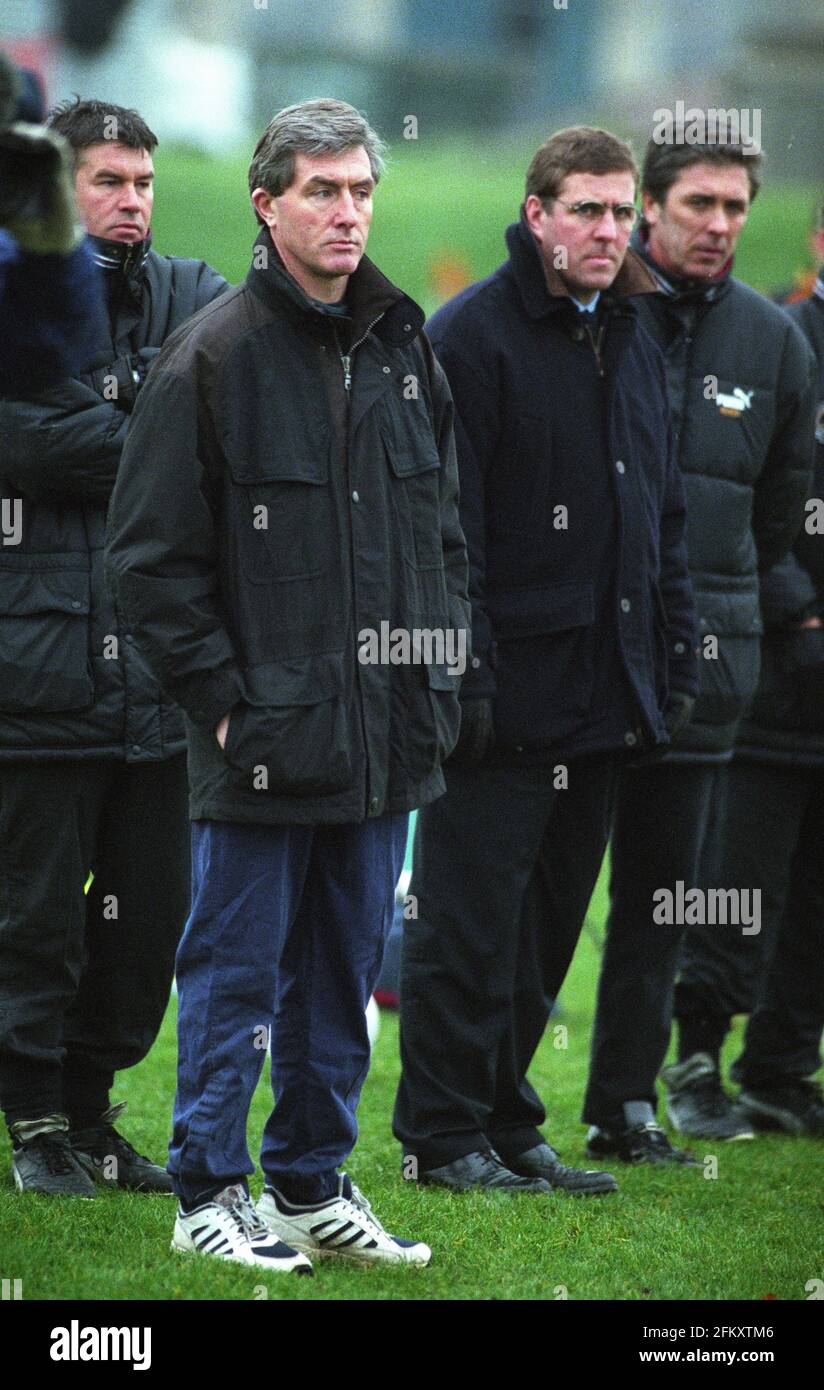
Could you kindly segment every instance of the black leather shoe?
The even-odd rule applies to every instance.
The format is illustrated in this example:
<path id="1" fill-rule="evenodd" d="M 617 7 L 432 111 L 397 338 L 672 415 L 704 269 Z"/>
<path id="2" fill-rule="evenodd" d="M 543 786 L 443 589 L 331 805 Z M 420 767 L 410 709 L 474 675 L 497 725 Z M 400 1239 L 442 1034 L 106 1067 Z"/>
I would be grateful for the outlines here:
<path id="1" fill-rule="evenodd" d="M 173 1195 L 172 1181 L 168 1171 L 138 1153 L 133 1147 L 113 1126 L 113 1122 L 125 1108 L 126 1103 L 122 1102 L 109 1108 L 100 1118 L 99 1124 L 80 1130 L 72 1130 L 69 1136 L 74 1156 L 90 1178 L 103 1184 L 122 1189 L 166 1195 Z"/>
<path id="2" fill-rule="evenodd" d="M 817 1083 L 804 1079 L 790 1079 L 782 1085 L 769 1089 L 743 1088 L 738 1102 L 757 1129 L 775 1129 L 797 1136 L 805 1135 L 811 1137 L 824 1138 L 824 1103 L 821 1088 Z"/>
<path id="3" fill-rule="evenodd" d="M 657 1165 L 662 1164 L 700 1167 L 702 1163 L 688 1150 L 683 1150 L 673 1147 L 663 1129 L 652 1121 L 629 1127 L 615 1134 L 593 1125 L 588 1133 L 586 1151 L 588 1156 L 598 1158 L 609 1155 L 627 1163 L 638 1164 L 645 1163 Z"/>
<path id="4" fill-rule="evenodd" d="M 32 1192 L 50 1195 L 74 1196 L 88 1199 L 96 1197 L 94 1185 L 72 1152 L 67 1134 L 68 1120 L 64 1115 L 52 1114 L 35 1120 L 15 1122 L 9 1125 L 13 1141 L 12 1168 L 15 1185 L 19 1193 Z"/>
<path id="5" fill-rule="evenodd" d="M 559 1160 L 559 1154 L 548 1143 L 541 1143 L 513 1158 L 507 1157 L 503 1160 L 510 1171 L 518 1175 L 543 1178 L 552 1188 L 576 1195 L 600 1195 L 618 1190 L 618 1185 L 613 1175 L 607 1172 L 595 1170 L 581 1170 L 563 1165 Z"/>
<path id="6" fill-rule="evenodd" d="M 418 1180 L 423 1184 L 441 1186 L 457 1191 L 466 1191 L 478 1188 L 516 1193 L 548 1193 L 552 1191 L 551 1185 L 541 1177 L 517 1175 L 504 1166 L 495 1151 L 489 1150 L 471 1153 L 443 1166 L 421 1172 Z"/>

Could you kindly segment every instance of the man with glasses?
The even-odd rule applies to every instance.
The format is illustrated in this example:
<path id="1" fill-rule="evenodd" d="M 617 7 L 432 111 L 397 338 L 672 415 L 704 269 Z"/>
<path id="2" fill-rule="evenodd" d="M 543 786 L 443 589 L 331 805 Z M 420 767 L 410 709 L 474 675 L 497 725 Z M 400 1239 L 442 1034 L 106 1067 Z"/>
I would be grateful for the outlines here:
<path id="1" fill-rule="evenodd" d="M 800 331 L 782 311 L 730 274 L 735 247 L 759 184 L 760 159 L 754 150 L 720 141 L 705 145 L 650 142 L 643 173 L 644 219 L 637 249 L 663 290 L 640 304 L 641 320 L 664 354 L 672 404 L 676 457 L 686 485 L 689 559 L 699 617 L 699 695 L 689 724 L 662 761 L 642 763 L 622 771 L 617 790 L 611 849 L 610 911 L 583 1119 L 590 1124 L 588 1154 L 649 1163 L 696 1163 L 689 1153 L 672 1147 L 655 1119 L 655 1081 L 669 1042 L 676 965 L 685 926 L 699 930 L 704 889 L 754 890 L 754 881 L 724 882 L 723 859 L 725 778 L 739 723 L 757 686 L 762 623 L 759 608 L 759 574 L 786 555 L 803 522 L 813 447 L 814 361 Z M 680 1131 L 724 1141 L 752 1136 L 751 1120 L 724 1096 L 716 1066 L 720 1040 L 694 973 L 676 991 L 680 1031 L 678 1062 L 664 1073 L 670 1089 L 670 1114 Z M 726 933 L 743 931 L 744 923 L 703 928 L 721 944 Z M 670 686 L 690 711 L 683 687 L 673 675 Z M 666 892 L 672 902 L 691 903 L 668 913 Z"/>
<path id="2" fill-rule="evenodd" d="M 667 687 L 695 693 L 695 620 L 686 566 L 682 485 L 671 457 L 663 360 L 641 327 L 630 297 L 655 292 L 655 278 L 627 247 L 635 215 L 636 167 L 629 147 L 603 130 L 577 128 L 558 132 L 537 151 L 528 169 L 521 219 L 507 230 L 508 259 L 491 277 L 464 290 L 433 317 L 428 329 L 456 401 L 462 523 L 469 547 L 474 656 L 463 680 L 461 738 L 445 769 L 447 793 L 419 813 L 412 883 L 419 915 L 405 924 L 401 985 L 402 1073 L 394 1119 L 407 1177 L 460 1190 L 479 1186 L 511 1192 L 596 1194 L 616 1189 L 612 1175 L 566 1168 L 541 1133 L 545 1109 L 525 1076 L 575 947 L 606 845 L 612 784 L 620 757 L 668 743 Z"/>

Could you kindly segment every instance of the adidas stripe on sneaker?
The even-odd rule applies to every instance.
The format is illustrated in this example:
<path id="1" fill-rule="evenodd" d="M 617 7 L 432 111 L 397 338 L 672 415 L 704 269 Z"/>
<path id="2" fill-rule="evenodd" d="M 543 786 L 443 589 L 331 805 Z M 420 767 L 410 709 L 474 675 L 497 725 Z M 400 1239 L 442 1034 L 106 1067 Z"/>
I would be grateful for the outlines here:
<path id="1" fill-rule="evenodd" d="M 178 1209 L 171 1246 L 175 1253 L 209 1255 L 247 1265 L 252 1265 L 278 1272 L 291 1272 L 311 1276 L 312 1266 L 306 1255 L 277 1239 L 257 1214 L 249 1196 L 242 1184 L 234 1184 L 217 1193 L 212 1199 L 186 1212 L 182 1208 Z"/>
<path id="2" fill-rule="evenodd" d="M 290 1203 L 276 1187 L 267 1186 L 257 1204 L 257 1213 L 274 1235 L 307 1254 L 339 1257 L 362 1262 L 427 1265 L 431 1257 L 431 1250 L 425 1243 L 400 1239 L 386 1232 L 363 1195 L 345 1174 L 338 1179 L 338 1195 L 321 1203 L 302 1205 Z"/>

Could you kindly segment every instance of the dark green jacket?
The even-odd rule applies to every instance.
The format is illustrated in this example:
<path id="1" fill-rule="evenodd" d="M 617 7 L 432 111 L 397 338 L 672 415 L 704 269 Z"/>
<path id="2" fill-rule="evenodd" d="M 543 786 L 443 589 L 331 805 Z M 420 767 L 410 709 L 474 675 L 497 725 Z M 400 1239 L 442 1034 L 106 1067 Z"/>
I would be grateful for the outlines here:
<path id="1" fill-rule="evenodd" d="M 364 257 L 346 292 L 353 317 L 349 392 L 338 346 L 341 324 L 315 307 L 283 269 L 264 230 L 246 281 L 198 316 L 166 345 L 135 411 L 110 513 L 109 572 L 132 630 L 157 680 L 187 714 L 192 817 L 255 823 L 351 823 L 386 811 L 404 812 L 433 799 L 445 788 L 439 765 L 455 744 L 460 720 L 456 681 L 443 664 L 364 664 L 357 658 L 364 629 L 468 629 L 466 552 L 458 518 L 451 396 L 422 333 L 422 312 Z M 215 725 L 232 710 L 225 752 L 215 739 Z"/>

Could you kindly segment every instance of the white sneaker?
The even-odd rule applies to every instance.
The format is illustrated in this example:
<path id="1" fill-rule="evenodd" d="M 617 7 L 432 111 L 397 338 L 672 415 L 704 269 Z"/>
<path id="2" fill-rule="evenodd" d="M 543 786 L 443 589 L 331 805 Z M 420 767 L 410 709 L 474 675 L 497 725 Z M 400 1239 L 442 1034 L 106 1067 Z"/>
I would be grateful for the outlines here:
<path id="1" fill-rule="evenodd" d="M 431 1251 L 427 1244 L 399 1239 L 386 1232 L 363 1195 L 345 1174 L 339 1178 L 337 1196 L 318 1204 L 296 1205 L 288 1202 L 276 1188 L 267 1186 L 257 1204 L 257 1212 L 271 1232 L 297 1249 L 312 1254 L 333 1255 L 363 1262 L 427 1265 L 431 1257 Z"/>
<path id="2" fill-rule="evenodd" d="M 185 1254 L 209 1254 L 225 1260 L 262 1267 L 275 1272 L 294 1272 L 311 1276 L 312 1266 L 306 1255 L 279 1241 L 273 1241 L 272 1232 L 259 1218 L 248 1194 L 240 1183 L 225 1188 L 212 1199 L 187 1212 L 178 1208 L 171 1248 L 175 1252 Z"/>

